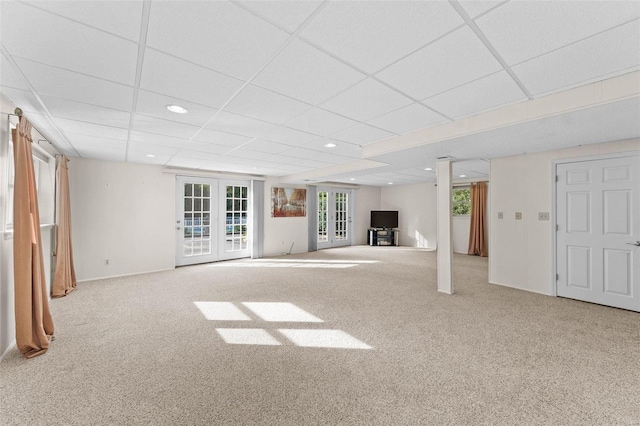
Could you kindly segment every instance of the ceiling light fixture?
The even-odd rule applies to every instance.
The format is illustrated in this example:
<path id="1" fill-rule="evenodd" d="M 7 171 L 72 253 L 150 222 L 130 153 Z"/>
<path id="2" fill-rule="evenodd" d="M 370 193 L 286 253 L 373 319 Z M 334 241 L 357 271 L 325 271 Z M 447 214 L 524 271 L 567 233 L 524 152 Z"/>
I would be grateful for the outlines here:
<path id="1" fill-rule="evenodd" d="M 388 182 L 389 185 L 393 185 L 393 182 Z"/>
<path id="2" fill-rule="evenodd" d="M 354 181 L 356 179 L 354 178 L 350 178 L 351 181 Z"/>
<path id="3" fill-rule="evenodd" d="M 177 105 L 167 105 L 166 108 L 171 112 L 180 114 L 184 114 L 188 112 L 189 111 L 185 108 L 181 106 Z"/>
<path id="4" fill-rule="evenodd" d="M 458 176 L 461 178 L 464 178 L 468 176 L 463 174 Z"/>
<path id="5" fill-rule="evenodd" d="M 154 158 L 157 156 L 153 154 L 146 154 L 146 157 L 153 158 Z"/>
<path id="6" fill-rule="evenodd" d="M 429 167 L 428 167 L 423 170 L 427 171 L 432 171 L 433 169 Z"/>
<path id="7" fill-rule="evenodd" d="M 335 143 L 328 143 L 324 145 L 325 147 L 329 148 L 333 148 L 337 146 Z"/>

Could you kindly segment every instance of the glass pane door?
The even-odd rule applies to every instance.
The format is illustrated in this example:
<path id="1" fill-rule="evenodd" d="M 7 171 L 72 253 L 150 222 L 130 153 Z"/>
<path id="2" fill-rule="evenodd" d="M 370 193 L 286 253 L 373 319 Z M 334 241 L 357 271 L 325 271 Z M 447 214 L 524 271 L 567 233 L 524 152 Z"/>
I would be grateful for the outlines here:
<path id="1" fill-rule="evenodd" d="M 348 239 L 349 233 L 349 194 L 346 192 L 335 192 L 335 242 L 343 242 Z"/>
<path id="2" fill-rule="evenodd" d="M 317 205 L 318 219 L 317 248 L 320 249 L 343 246 L 351 244 L 351 211 L 353 207 L 351 204 L 351 190 L 347 190 L 330 188 L 318 188 L 318 196 Z"/>
<path id="3" fill-rule="evenodd" d="M 318 199 L 317 201 L 318 211 L 318 234 L 317 232 L 318 243 L 328 243 L 329 239 L 328 228 L 328 203 L 327 201 L 329 192 L 325 191 L 318 191 L 317 195 Z"/>
<path id="4" fill-rule="evenodd" d="M 177 238 L 176 265 L 184 265 L 208 262 L 217 260 L 215 223 L 213 212 L 217 199 L 215 195 L 217 191 L 218 181 L 211 179 L 189 178 L 180 177 L 178 180 L 177 195 L 179 199 L 177 203 L 178 208 L 176 224 Z"/>
<path id="5" fill-rule="evenodd" d="M 224 228 L 220 229 L 221 235 L 224 235 L 219 244 L 220 260 L 226 260 L 247 257 L 251 255 L 251 202 L 250 181 L 220 180 L 220 217 L 225 219 L 220 223 Z"/>

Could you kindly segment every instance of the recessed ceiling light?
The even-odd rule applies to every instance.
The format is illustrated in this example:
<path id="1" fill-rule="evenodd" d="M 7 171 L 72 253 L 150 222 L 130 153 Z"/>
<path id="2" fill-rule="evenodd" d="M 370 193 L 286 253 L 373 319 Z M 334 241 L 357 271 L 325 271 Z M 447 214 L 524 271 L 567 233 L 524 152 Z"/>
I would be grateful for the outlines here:
<path id="1" fill-rule="evenodd" d="M 332 148 L 338 146 L 334 143 L 328 143 L 324 145 L 324 146 L 328 148 Z"/>
<path id="2" fill-rule="evenodd" d="M 350 178 L 351 181 L 354 181 L 356 179 L 354 178 Z"/>
<path id="3" fill-rule="evenodd" d="M 393 182 L 388 182 L 389 185 L 393 185 Z"/>
<path id="4" fill-rule="evenodd" d="M 154 158 L 157 156 L 153 154 L 146 154 L 146 157 L 153 158 Z"/>
<path id="5" fill-rule="evenodd" d="M 463 174 L 458 176 L 461 178 L 464 178 L 468 176 L 465 175 Z"/>
<path id="6" fill-rule="evenodd" d="M 428 167 L 423 170 L 427 171 L 432 171 L 432 168 Z"/>
<path id="7" fill-rule="evenodd" d="M 184 114 L 188 112 L 189 111 L 185 108 L 181 106 L 177 105 L 167 105 L 166 108 L 171 112 L 182 114 Z"/>

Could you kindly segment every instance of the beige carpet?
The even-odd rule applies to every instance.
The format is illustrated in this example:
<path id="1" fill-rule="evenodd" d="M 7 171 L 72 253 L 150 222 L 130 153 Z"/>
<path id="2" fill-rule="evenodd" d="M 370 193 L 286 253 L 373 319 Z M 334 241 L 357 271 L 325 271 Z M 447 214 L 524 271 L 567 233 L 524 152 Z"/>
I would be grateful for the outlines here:
<path id="1" fill-rule="evenodd" d="M 456 295 L 448 296 L 435 291 L 435 253 L 406 248 L 358 246 L 257 261 L 245 260 L 181 268 L 172 271 L 79 284 L 75 294 L 51 301 L 57 337 L 47 355 L 25 361 L 15 349 L 0 365 L 0 425 L 44 425 L 151 424 L 176 425 L 253 424 L 286 425 L 320 424 L 451 425 L 640 425 L 640 314 L 576 301 L 550 297 L 487 284 L 487 259 L 460 255 L 455 257 Z M 339 330 L 373 349 L 299 347 L 279 330 Z M 267 322 L 241 302 L 287 302 L 324 322 Z M 195 302 L 227 302 L 249 321 L 207 320 Z M 274 345 L 228 344 L 215 329 L 256 329 Z M 375 263 L 343 263 L 347 261 L 375 261 Z"/>

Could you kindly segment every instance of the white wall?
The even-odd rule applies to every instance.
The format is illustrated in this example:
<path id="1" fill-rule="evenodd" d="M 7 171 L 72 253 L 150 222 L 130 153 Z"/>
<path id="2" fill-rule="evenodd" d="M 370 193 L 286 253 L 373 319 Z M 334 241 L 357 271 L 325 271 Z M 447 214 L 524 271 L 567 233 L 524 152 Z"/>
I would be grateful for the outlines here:
<path id="1" fill-rule="evenodd" d="M 272 188 L 280 186 L 285 187 L 298 187 L 303 188 L 304 186 L 293 185 L 289 184 L 281 184 L 279 178 L 268 178 L 265 183 L 264 230 L 264 240 L 263 253 L 265 257 L 272 256 L 277 256 L 290 251 L 294 253 L 308 252 L 308 222 L 307 217 L 279 217 L 275 218 L 271 216 L 271 198 Z"/>
<path id="2" fill-rule="evenodd" d="M 356 209 L 354 221 L 354 234 L 353 245 L 360 245 L 367 244 L 367 234 L 370 227 L 370 214 L 371 210 L 381 210 L 381 188 L 372 186 L 362 186 L 354 191 L 356 199 Z"/>
<path id="3" fill-rule="evenodd" d="M 69 164 L 69 171 L 74 259 L 78 281 L 170 269 L 175 268 L 175 175 L 163 173 L 160 166 L 72 158 Z"/>
<path id="4" fill-rule="evenodd" d="M 640 138 L 625 141 L 588 145 L 566 149 L 494 159 L 491 163 L 491 194 L 489 208 L 490 235 L 489 282 L 545 294 L 552 294 L 552 221 L 538 221 L 538 212 L 548 212 L 552 215 L 552 161 L 558 159 L 640 150 Z M 515 220 L 515 212 L 523 212 L 523 220 Z M 504 219 L 498 219 L 498 212 L 503 212 Z"/>
<path id="5" fill-rule="evenodd" d="M 452 233 L 453 251 L 456 253 L 460 253 L 467 254 L 468 252 L 469 242 L 470 216 L 455 216 L 454 214 L 452 221 Z"/>
<path id="6" fill-rule="evenodd" d="M 381 210 L 399 210 L 399 245 L 408 246 L 424 248 L 436 248 L 437 233 L 436 212 L 436 186 L 432 183 L 382 187 L 381 192 Z"/>

